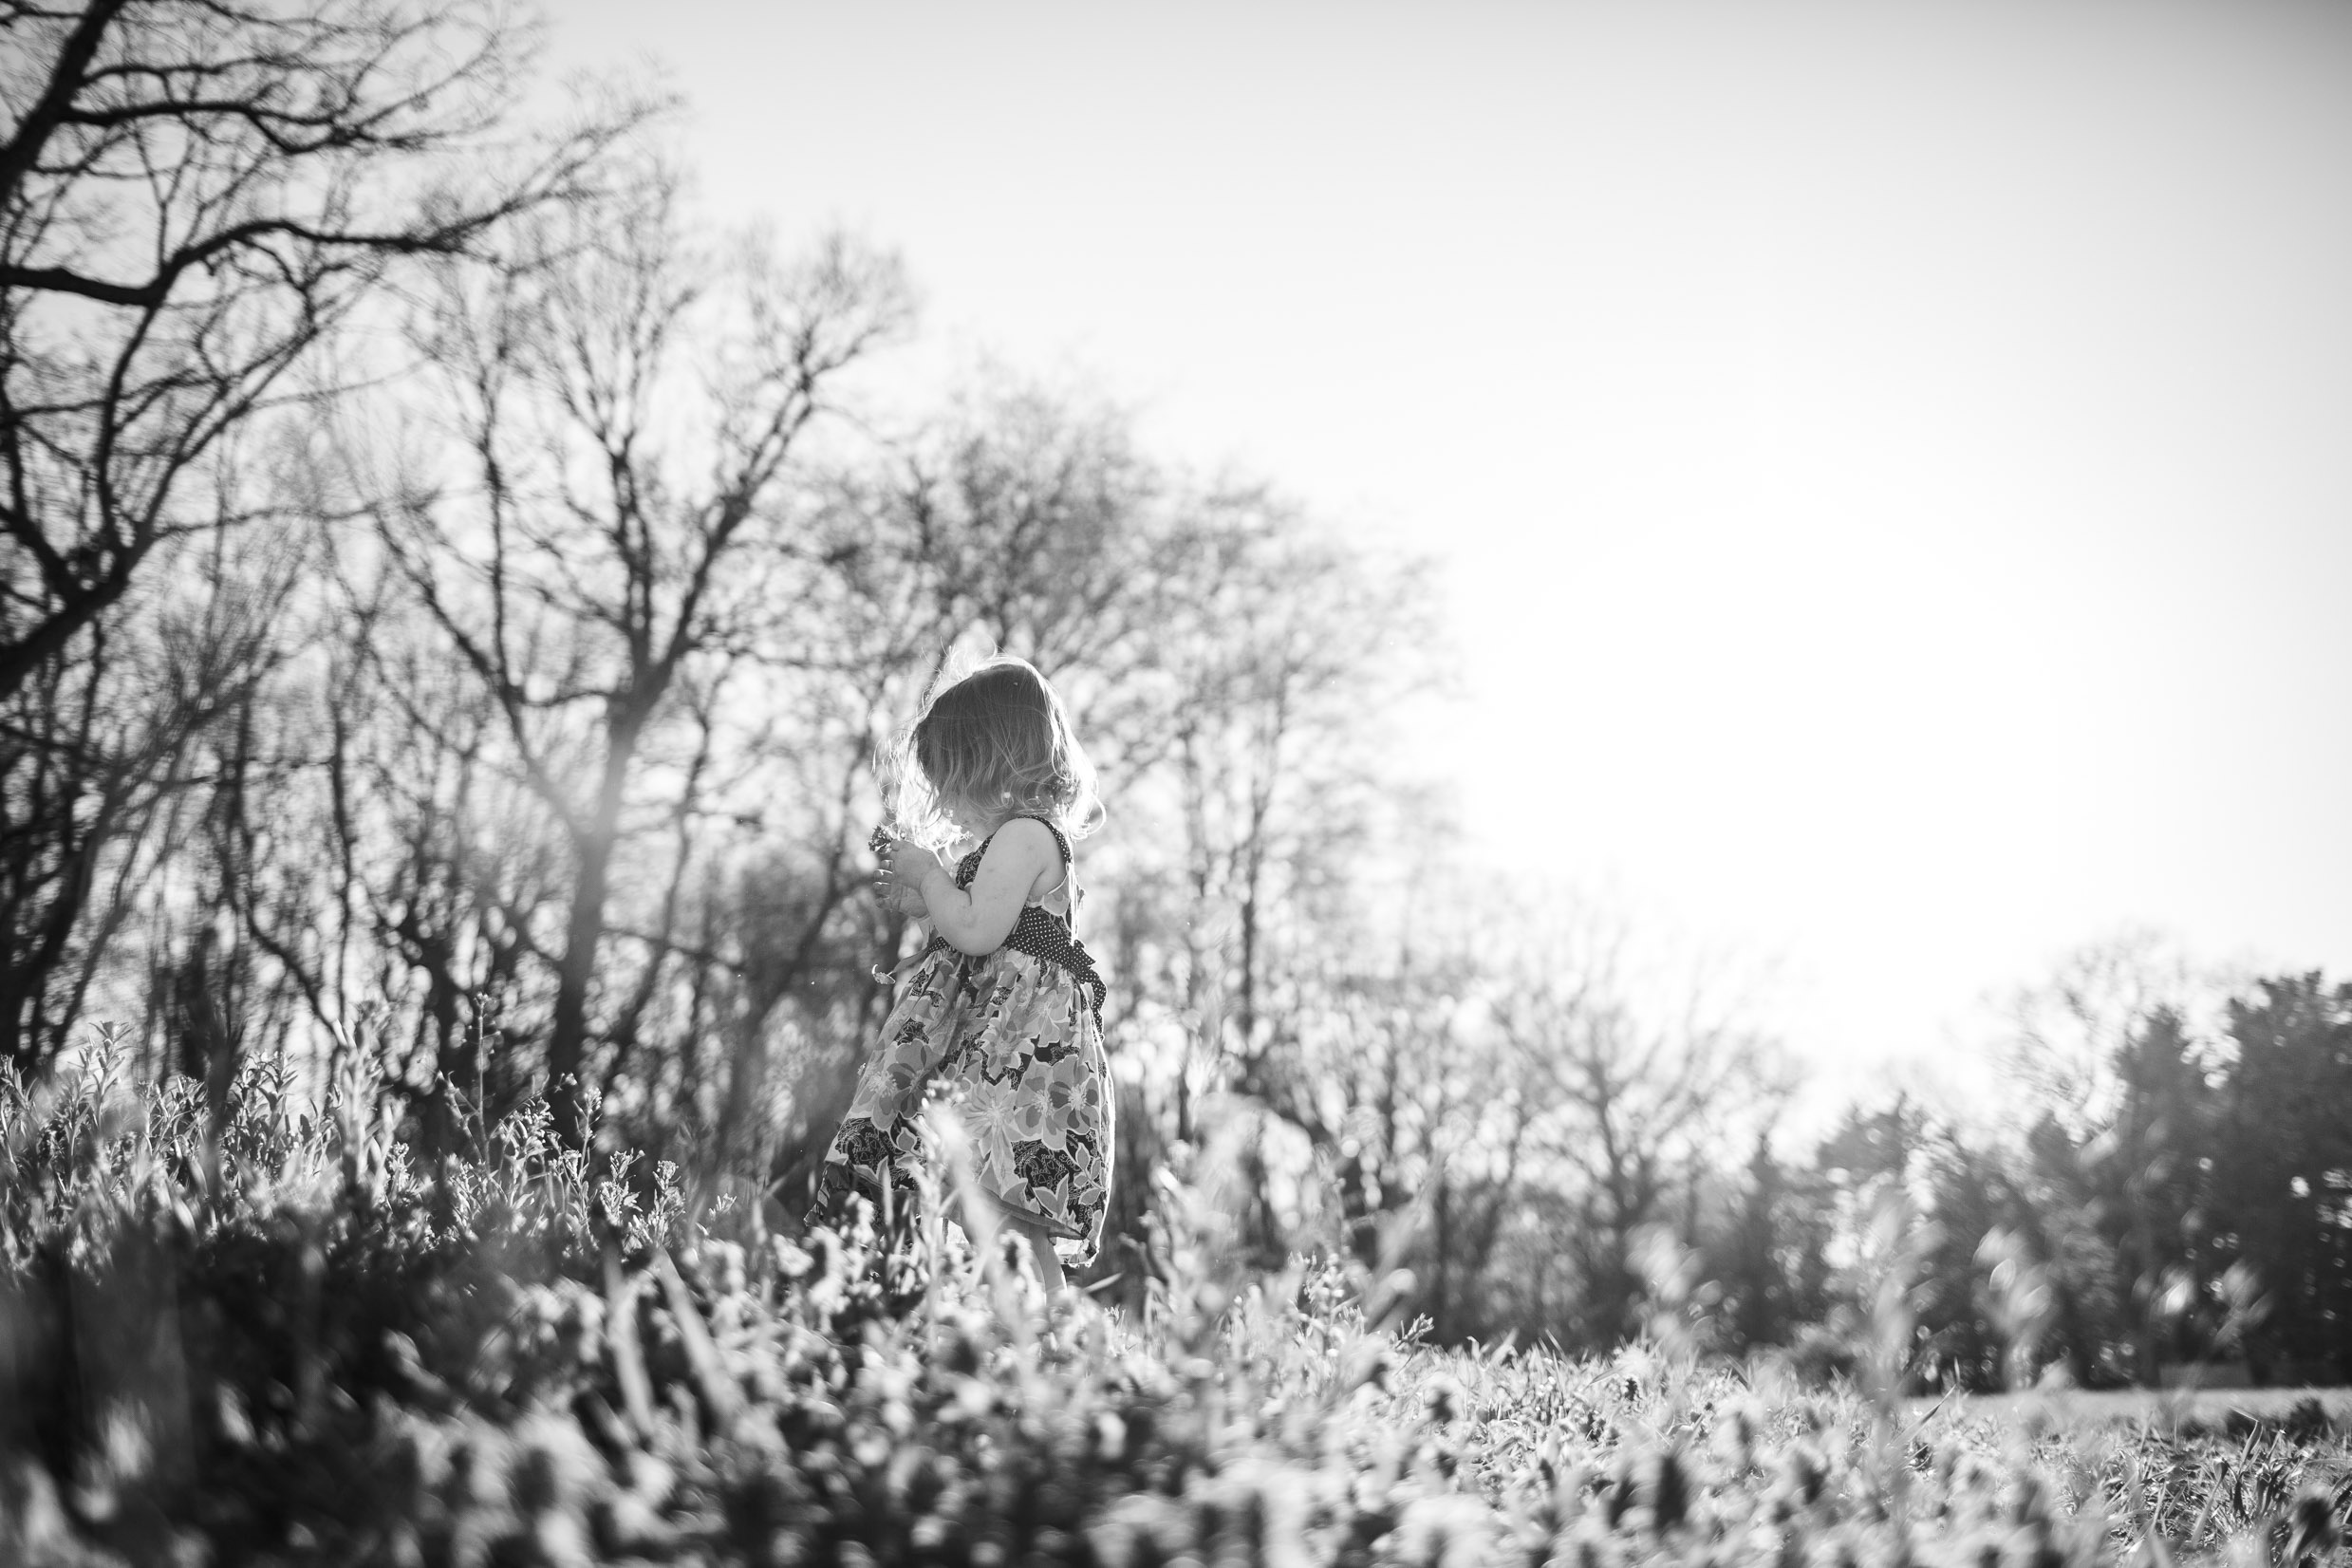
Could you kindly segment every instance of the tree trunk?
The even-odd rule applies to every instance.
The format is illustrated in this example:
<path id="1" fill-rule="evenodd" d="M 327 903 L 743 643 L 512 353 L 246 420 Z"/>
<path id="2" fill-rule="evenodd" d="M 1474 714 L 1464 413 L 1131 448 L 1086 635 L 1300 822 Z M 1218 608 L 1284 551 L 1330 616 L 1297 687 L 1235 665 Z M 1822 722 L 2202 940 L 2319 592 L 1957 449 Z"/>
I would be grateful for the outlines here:
<path id="1" fill-rule="evenodd" d="M 585 1121 L 581 1075 L 587 1053 L 588 1001 L 604 926 L 611 860 L 618 831 L 625 785 L 644 717 L 633 711 L 614 721 L 609 737 L 595 816 L 585 833 L 574 832 L 573 843 L 578 859 L 549 1039 L 547 1092 L 555 1131 L 567 1148 L 585 1148 L 590 1130 Z"/>
<path id="2" fill-rule="evenodd" d="M 579 864 L 569 912 L 566 945 L 559 972 L 549 1042 L 547 1092 L 555 1130 L 567 1148 L 584 1148 L 588 1129 L 585 1124 L 580 1075 L 586 1054 L 588 995 L 601 939 L 611 849 L 610 835 L 601 833 L 579 845 Z"/>

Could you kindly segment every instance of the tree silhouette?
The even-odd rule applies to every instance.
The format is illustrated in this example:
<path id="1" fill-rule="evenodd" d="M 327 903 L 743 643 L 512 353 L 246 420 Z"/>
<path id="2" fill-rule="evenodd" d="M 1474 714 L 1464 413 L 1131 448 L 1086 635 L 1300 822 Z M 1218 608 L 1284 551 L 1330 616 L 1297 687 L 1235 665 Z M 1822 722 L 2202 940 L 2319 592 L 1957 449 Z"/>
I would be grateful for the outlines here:
<path id="1" fill-rule="evenodd" d="M 61 1048 L 123 912 L 111 895 L 141 855 L 177 843 L 189 737 L 239 706 L 239 694 L 268 664 L 269 584 L 224 569 L 233 531 L 261 531 L 298 513 L 259 473 L 287 406 L 336 389 L 323 352 L 409 260 L 466 252 L 509 219 L 590 190 L 605 149 L 644 112 L 623 103 L 535 146 L 508 127 L 530 49 L 495 6 L 464 0 L 428 8 L 338 0 L 282 9 L 92 0 L 69 9 L 9 7 L 0 20 L 9 120 L 0 150 L 0 875 L 9 914 L 0 928 L 0 1057 L 35 1070 Z M 187 568 L 137 594 L 162 557 Z M 206 603 L 207 588 L 248 601 Z"/>

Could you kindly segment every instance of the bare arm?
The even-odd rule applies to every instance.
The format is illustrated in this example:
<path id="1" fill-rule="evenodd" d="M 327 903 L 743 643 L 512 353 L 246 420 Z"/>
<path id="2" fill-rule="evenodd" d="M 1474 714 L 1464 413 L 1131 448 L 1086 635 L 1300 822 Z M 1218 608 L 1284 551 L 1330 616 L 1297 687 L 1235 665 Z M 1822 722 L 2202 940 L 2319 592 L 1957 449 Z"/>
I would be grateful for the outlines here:
<path id="1" fill-rule="evenodd" d="M 894 881 L 918 890 L 936 933 L 962 952 L 980 956 L 1000 947 L 1009 936 L 1033 887 L 1049 873 L 1059 874 L 1059 852 L 1048 829 L 1033 819 L 1016 819 L 999 830 L 982 858 L 968 890 L 956 887 L 953 877 L 934 856 L 911 847 L 899 847 L 889 873 Z"/>

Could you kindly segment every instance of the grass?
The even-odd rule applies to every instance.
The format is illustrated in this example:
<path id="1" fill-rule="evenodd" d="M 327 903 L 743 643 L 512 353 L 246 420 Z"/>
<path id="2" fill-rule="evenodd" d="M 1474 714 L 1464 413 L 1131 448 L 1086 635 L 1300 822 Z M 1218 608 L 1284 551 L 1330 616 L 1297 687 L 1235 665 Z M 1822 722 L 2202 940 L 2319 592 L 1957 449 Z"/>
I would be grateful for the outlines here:
<path id="1" fill-rule="evenodd" d="M 1157 1279 L 1142 1311 L 1123 1315 L 979 1265 L 931 1191 L 904 1248 L 881 1249 L 869 1225 L 797 1239 L 770 1234 L 756 1213 L 696 1199 L 691 1173 L 561 1150 L 535 1111 L 483 1132 L 476 1158 L 415 1169 L 362 1067 L 346 1063 L 324 1105 L 307 1109 L 267 1073 L 249 1073 L 218 1107 L 189 1085 L 140 1092 L 99 1057 L 70 1083 L 0 1090 L 0 1561 L 14 1563 L 618 1563 L 1264 1564 L 1679 1563 L 2033 1565 L 2329 1559 L 2351 1464 L 2332 1414 L 2243 1427 L 2123 1418 L 2099 1396 L 1921 1407 L 1643 1344 L 1597 1361 L 1520 1351 L 1447 1352 L 1367 1315 L 1367 1277 L 1325 1261 L 1254 1279 L 1229 1266 L 1217 1214 L 1171 1182 Z"/>
<path id="2" fill-rule="evenodd" d="M 2337 1429 L 2352 1430 L 2352 1387 L 2156 1391 L 2152 1390 L 2070 1390 L 1994 1394 L 1956 1394 L 1951 1403 L 1961 1411 L 2007 1421 L 2046 1419 L 2065 1428 L 2156 1426 L 2224 1433 L 2264 1422 L 2310 1421 L 2313 1409 Z M 1929 1397 L 1910 1403 L 1922 1415 L 1941 1403 Z"/>

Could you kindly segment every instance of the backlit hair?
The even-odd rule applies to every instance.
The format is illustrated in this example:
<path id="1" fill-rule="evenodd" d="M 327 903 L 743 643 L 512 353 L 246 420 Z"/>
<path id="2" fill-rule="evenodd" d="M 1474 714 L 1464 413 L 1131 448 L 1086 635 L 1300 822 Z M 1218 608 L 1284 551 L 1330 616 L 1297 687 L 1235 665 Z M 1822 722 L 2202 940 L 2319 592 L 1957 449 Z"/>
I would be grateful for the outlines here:
<path id="1" fill-rule="evenodd" d="M 1057 694 L 1040 674 L 1023 659 L 994 657 L 935 694 L 900 746 L 897 812 L 903 831 L 923 841 L 943 842 L 955 834 L 943 808 L 960 802 L 993 827 L 1017 814 L 1044 816 L 1073 839 L 1093 832 L 1105 819 L 1092 763 L 1076 740 Z"/>

